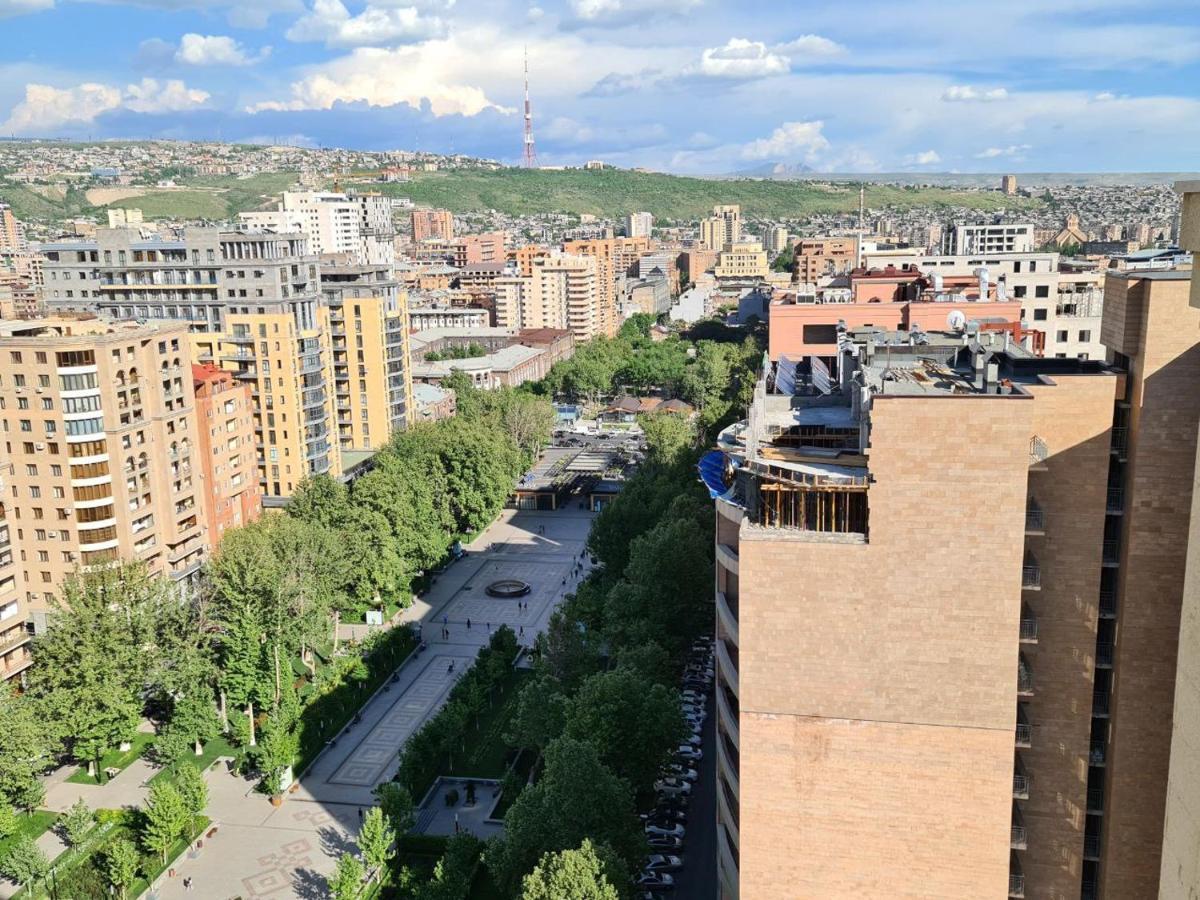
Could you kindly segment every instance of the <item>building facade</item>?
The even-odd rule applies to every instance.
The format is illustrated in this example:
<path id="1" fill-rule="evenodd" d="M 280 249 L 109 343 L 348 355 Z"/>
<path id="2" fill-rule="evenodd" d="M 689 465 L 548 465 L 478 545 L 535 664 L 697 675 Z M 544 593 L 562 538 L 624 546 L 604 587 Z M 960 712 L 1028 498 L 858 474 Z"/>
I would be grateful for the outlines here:
<path id="1" fill-rule="evenodd" d="M 199 448 L 197 459 L 209 539 L 215 547 L 227 529 L 248 524 L 260 518 L 262 506 L 255 447 L 253 404 L 249 387 L 237 381 L 231 373 L 210 364 L 204 366 L 192 365 L 192 372 Z"/>
<path id="2" fill-rule="evenodd" d="M 411 214 L 412 239 L 414 243 L 432 239 L 449 240 L 454 237 L 453 215 L 449 210 L 439 209 L 414 209 Z"/>

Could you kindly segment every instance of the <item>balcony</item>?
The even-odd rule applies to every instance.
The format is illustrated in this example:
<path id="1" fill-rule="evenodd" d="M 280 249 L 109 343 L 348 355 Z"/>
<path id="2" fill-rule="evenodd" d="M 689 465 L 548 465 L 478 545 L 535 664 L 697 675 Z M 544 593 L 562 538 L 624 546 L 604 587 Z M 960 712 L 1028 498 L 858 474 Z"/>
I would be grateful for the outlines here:
<path id="1" fill-rule="evenodd" d="M 1109 716 L 1110 706 L 1110 695 L 1108 691 L 1098 689 L 1094 691 L 1093 697 L 1092 716 L 1104 718 Z"/>
<path id="2" fill-rule="evenodd" d="M 1021 612 L 1019 635 L 1019 639 L 1021 643 L 1036 644 L 1038 639 L 1038 623 L 1035 615 L 1028 605 L 1023 604 Z"/>
<path id="3" fill-rule="evenodd" d="M 1113 667 L 1114 648 L 1112 643 L 1106 643 L 1102 642 L 1097 644 L 1096 651 L 1096 667 L 1103 668 L 1109 669 Z"/>
<path id="4" fill-rule="evenodd" d="M 1024 875 L 1018 857 L 1016 853 L 1010 853 L 1010 866 L 1008 896 L 1010 898 L 1024 898 L 1025 894 L 1024 887 Z"/>
<path id="5" fill-rule="evenodd" d="M 1045 462 L 1049 455 L 1048 447 L 1044 440 L 1039 437 L 1035 436 L 1031 438 L 1029 448 L 1029 461 L 1030 469 L 1037 471 L 1044 471 L 1047 469 Z"/>
<path id="6" fill-rule="evenodd" d="M 738 623 L 736 609 L 736 600 L 732 605 L 729 601 L 727 595 L 719 590 L 716 594 L 716 604 L 717 616 L 722 628 L 736 644 L 738 640 Z"/>
<path id="7" fill-rule="evenodd" d="M 1104 810 L 1104 794 L 1102 788 L 1089 788 L 1087 791 L 1086 807 L 1089 814 L 1102 814 Z"/>
<path id="8" fill-rule="evenodd" d="M 718 862 L 719 876 L 726 896 L 738 897 L 738 879 L 739 873 L 736 847 L 723 827 L 717 827 L 717 836 Z"/>
<path id="9" fill-rule="evenodd" d="M 1025 704 L 1017 703 L 1017 715 L 1015 729 L 1015 746 L 1018 748 L 1030 748 L 1032 743 L 1032 726 L 1028 719 Z"/>
<path id="10" fill-rule="evenodd" d="M 1089 756 L 1089 765 L 1092 766 L 1102 767 L 1106 765 L 1106 759 L 1107 751 L 1106 742 L 1098 740 L 1092 740 L 1090 743 Z"/>
<path id="11" fill-rule="evenodd" d="M 1018 850 L 1023 850 L 1027 849 L 1027 832 L 1018 806 L 1014 801 L 1012 809 L 1012 820 L 1010 838 L 1010 843 L 1011 849 Z"/>
<path id="12" fill-rule="evenodd" d="M 1112 429 L 1110 446 L 1112 453 L 1116 454 L 1119 458 L 1123 459 L 1127 453 L 1128 433 L 1128 428 L 1125 426 L 1114 426 Z"/>
<path id="13" fill-rule="evenodd" d="M 1014 799 L 1026 800 L 1029 796 L 1032 777 L 1027 772 L 1019 754 L 1017 754 L 1015 764 L 1013 779 L 1013 795 Z"/>
<path id="14" fill-rule="evenodd" d="M 1017 690 L 1018 695 L 1024 697 L 1031 697 L 1034 693 L 1034 682 L 1032 670 L 1028 662 L 1023 653 L 1019 657 L 1018 669 Z"/>
<path id="15" fill-rule="evenodd" d="M 1118 540 L 1104 540 L 1102 547 L 1102 565 L 1109 567 L 1113 567 L 1119 565 L 1120 559 L 1120 546 Z"/>
<path id="16" fill-rule="evenodd" d="M 1106 513 L 1111 514 L 1123 514 L 1123 500 L 1124 498 L 1123 489 L 1119 487 L 1111 487 L 1107 489 L 1106 506 Z"/>
<path id="17" fill-rule="evenodd" d="M 716 547 L 716 556 L 717 562 L 729 572 L 739 574 L 739 558 L 737 550 L 730 545 L 718 543 Z"/>
<path id="18" fill-rule="evenodd" d="M 1044 512 L 1040 506 L 1034 498 L 1030 497 L 1027 502 L 1025 525 L 1025 533 L 1028 535 L 1043 535 L 1044 531 L 1045 519 Z"/>
<path id="19" fill-rule="evenodd" d="M 34 636 L 23 627 L 15 630 L 17 632 L 12 636 L 7 638 L 0 642 L 0 657 L 12 650 L 30 642 Z"/>
<path id="20" fill-rule="evenodd" d="M 736 647 L 731 647 L 725 640 L 716 640 L 716 654 L 719 668 L 725 681 L 737 697 L 738 677 L 738 671 L 736 659 L 737 651 Z"/>
<path id="21" fill-rule="evenodd" d="M 1099 596 L 1099 616 L 1103 619 L 1116 619 L 1117 607 L 1115 591 L 1109 590 L 1101 590 Z"/>
<path id="22" fill-rule="evenodd" d="M 732 742 L 724 738 L 718 733 L 716 742 L 718 774 L 727 782 L 736 795 L 740 795 L 740 788 L 738 767 L 739 763 L 739 756 L 736 749 L 732 746 Z"/>
<path id="23" fill-rule="evenodd" d="M 1091 860 L 1099 860 L 1100 856 L 1101 842 L 1101 836 L 1097 834 L 1085 834 L 1083 852 L 1084 859 Z"/>
<path id="24" fill-rule="evenodd" d="M 736 699 L 724 685 L 718 685 L 716 691 L 717 722 L 719 730 L 723 730 L 729 737 L 735 747 L 740 747 L 740 729 Z"/>
<path id="25" fill-rule="evenodd" d="M 1041 590 L 1041 574 L 1040 565 L 1035 557 L 1027 552 L 1022 569 L 1022 588 L 1026 590 Z"/>

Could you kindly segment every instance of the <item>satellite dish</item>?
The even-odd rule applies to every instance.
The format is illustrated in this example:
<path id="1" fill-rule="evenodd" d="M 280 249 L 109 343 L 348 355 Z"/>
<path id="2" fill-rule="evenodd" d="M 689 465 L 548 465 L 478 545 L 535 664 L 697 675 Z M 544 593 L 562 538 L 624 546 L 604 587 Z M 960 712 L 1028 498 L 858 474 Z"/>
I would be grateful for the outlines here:
<path id="1" fill-rule="evenodd" d="M 953 310 L 947 317 L 947 324 L 950 329 L 956 331 L 963 331 L 966 325 L 967 321 L 965 314 L 960 310 Z"/>

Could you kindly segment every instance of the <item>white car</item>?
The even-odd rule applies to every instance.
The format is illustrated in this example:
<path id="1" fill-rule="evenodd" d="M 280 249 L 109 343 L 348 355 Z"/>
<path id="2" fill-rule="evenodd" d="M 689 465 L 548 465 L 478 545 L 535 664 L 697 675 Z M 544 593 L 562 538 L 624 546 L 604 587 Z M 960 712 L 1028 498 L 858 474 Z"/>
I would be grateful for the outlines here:
<path id="1" fill-rule="evenodd" d="M 691 783 L 683 779 L 675 777 L 665 777 L 658 780 L 654 783 L 654 790 L 659 794 L 665 796 L 676 796 L 680 794 L 686 794 L 690 795 L 692 788 Z"/>
<path id="2" fill-rule="evenodd" d="M 659 854 L 653 854 L 648 857 L 646 865 L 644 867 L 644 871 L 649 872 L 667 872 L 677 870 L 682 867 L 682 862 L 681 858 L 675 855 Z"/>
<path id="3" fill-rule="evenodd" d="M 681 744 L 675 751 L 676 756 L 688 762 L 697 762 L 703 758 L 702 750 L 688 744 Z"/>
<path id="4" fill-rule="evenodd" d="M 647 824 L 644 831 L 647 835 L 678 838 L 682 839 L 685 835 L 684 825 L 676 824 L 670 826 L 659 824 Z"/>
<path id="5" fill-rule="evenodd" d="M 668 777 L 679 778 L 694 783 L 698 778 L 698 773 L 694 768 L 686 767 L 678 763 L 670 763 L 663 770 L 663 774 Z"/>

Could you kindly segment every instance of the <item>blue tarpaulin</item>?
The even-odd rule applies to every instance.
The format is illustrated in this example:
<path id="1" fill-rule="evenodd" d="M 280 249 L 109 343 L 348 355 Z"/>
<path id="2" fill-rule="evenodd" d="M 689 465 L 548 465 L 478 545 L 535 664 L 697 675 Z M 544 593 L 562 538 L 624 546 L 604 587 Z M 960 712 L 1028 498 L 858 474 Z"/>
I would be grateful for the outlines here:
<path id="1" fill-rule="evenodd" d="M 733 488 L 725 484 L 724 476 L 728 457 L 723 451 L 714 450 L 707 453 L 702 457 L 697 465 L 697 469 L 701 480 L 706 486 L 712 498 L 719 498 L 728 499 L 732 496 Z"/>

